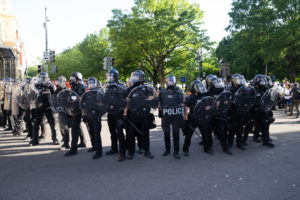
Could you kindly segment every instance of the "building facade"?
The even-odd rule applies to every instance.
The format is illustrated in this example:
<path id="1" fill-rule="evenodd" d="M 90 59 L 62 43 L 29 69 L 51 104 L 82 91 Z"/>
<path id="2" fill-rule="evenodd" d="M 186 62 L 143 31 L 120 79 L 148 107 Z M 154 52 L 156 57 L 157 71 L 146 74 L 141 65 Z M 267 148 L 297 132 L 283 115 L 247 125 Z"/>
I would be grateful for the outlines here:
<path id="1" fill-rule="evenodd" d="M 19 36 L 19 33 L 17 27 L 17 20 L 15 16 L 12 11 L 12 6 L 11 0 L 0 0 L 0 78 L 6 78 L 10 77 L 14 79 L 22 79 L 24 76 L 24 72 L 26 68 L 26 59 L 25 54 L 24 45 Z"/>

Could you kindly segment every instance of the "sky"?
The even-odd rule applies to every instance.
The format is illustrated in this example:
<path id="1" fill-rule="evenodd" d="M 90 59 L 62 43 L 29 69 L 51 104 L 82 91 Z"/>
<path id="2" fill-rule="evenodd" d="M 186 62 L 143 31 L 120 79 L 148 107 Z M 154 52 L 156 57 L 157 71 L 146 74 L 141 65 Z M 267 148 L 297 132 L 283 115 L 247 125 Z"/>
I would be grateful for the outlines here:
<path id="1" fill-rule="evenodd" d="M 18 24 L 19 34 L 24 42 L 28 66 L 39 64 L 36 57 L 42 57 L 45 46 L 45 30 L 43 26 L 45 19 L 45 6 L 47 6 L 48 24 L 48 48 L 56 51 L 56 55 L 69 47 L 72 47 L 83 40 L 87 34 L 98 32 L 102 28 L 106 26 L 107 22 L 112 16 L 112 9 L 116 9 L 129 10 L 134 4 L 134 0 L 11 0 L 13 11 L 17 18 Z M 218 42 L 228 34 L 224 29 L 228 26 L 229 22 L 228 12 L 230 12 L 232 0 L 188 0 L 191 2 L 196 2 L 200 4 L 200 8 L 204 13 L 204 26 L 203 28 L 207 30 L 207 34 L 212 41 Z"/>

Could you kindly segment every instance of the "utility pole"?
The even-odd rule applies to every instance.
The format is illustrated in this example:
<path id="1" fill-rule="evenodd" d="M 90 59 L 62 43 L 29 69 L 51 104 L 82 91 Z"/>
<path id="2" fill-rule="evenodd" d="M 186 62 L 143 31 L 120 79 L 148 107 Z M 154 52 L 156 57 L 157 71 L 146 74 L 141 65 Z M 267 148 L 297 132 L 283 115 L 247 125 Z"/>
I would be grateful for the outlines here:
<path id="1" fill-rule="evenodd" d="M 199 63 L 198 64 L 198 68 L 199 66 L 198 71 L 198 80 L 201 80 L 201 76 L 202 64 L 202 51 L 201 49 L 198 53 L 198 55 L 197 59 Z"/>
<path id="2" fill-rule="evenodd" d="M 45 33 L 45 48 L 44 59 L 46 63 L 45 66 L 47 74 L 48 72 L 48 63 L 50 58 L 50 54 L 48 48 L 48 39 L 47 26 L 47 22 L 49 22 L 47 15 L 47 7 L 45 7 L 45 21 L 43 25 L 44 25 Z"/>

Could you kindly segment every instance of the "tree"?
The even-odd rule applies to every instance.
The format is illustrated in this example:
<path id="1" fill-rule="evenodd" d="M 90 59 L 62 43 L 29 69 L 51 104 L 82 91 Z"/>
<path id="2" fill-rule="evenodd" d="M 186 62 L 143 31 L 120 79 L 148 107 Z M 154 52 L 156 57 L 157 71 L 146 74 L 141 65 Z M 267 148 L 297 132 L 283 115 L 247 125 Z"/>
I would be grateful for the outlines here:
<path id="1" fill-rule="evenodd" d="M 231 59 L 232 62 L 246 64 L 245 68 L 253 68 L 258 64 L 262 70 L 265 65 L 270 65 L 273 70 L 281 69 L 287 64 L 291 81 L 295 80 L 296 75 L 300 68 L 300 0 L 235 0 L 232 4 L 232 9 L 229 14 L 231 18 L 229 27 L 227 28 L 231 33 L 231 38 L 224 39 L 220 44 L 222 48 L 218 48 L 218 55 L 222 54 L 222 59 Z M 226 55 L 225 50 L 225 46 L 230 47 L 230 52 Z"/>
<path id="2" fill-rule="evenodd" d="M 102 81 L 105 81 L 105 71 L 103 68 L 103 61 L 104 57 L 108 54 L 109 51 L 108 32 L 106 28 L 100 31 L 99 34 L 91 34 L 87 35 L 85 39 L 81 42 L 73 47 L 65 50 L 61 54 L 57 55 L 55 65 L 59 66 L 58 67 L 58 74 L 51 74 L 51 78 L 54 79 L 60 75 L 62 75 L 68 78 L 72 72 L 77 71 L 81 72 L 85 78 L 93 76 L 97 78 Z"/>
<path id="3" fill-rule="evenodd" d="M 165 76 L 185 66 L 186 62 L 185 58 L 187 58 L 191 48 L 196 50 L 200 48 L 209 46 L 208 38 L 203 34 L 206 32 L 200 29 L 202 22 L 203 14 L 198 4 L 189 4 L 187 0 L 135 0 L 135 6 L 132 8 L 131 13 L 123 14 L 121 10 L 113 10 L 113 18 L 108 22 L 109 32 L 109 36 L 112 46 L 112 54 L 115 58 L 116 66 L 119 68 L 126 69 L 127 73 L 134 69 L 141 69 L 151 76 L 154 86 L 160 81 L 161 86 L 164 86 Z"/>

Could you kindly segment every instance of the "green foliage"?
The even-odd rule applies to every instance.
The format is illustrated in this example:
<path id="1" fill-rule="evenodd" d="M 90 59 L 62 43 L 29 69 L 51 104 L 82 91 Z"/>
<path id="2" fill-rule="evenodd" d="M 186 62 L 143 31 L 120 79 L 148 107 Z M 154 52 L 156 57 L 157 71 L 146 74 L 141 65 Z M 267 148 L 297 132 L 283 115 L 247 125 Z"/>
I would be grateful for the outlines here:
<path id="1" fill-rule="evenodd" d="M 56 56 L 56 62 L 53 64 L 58 66 L 58 74 L 50 74 L 52 80 L 61 75 L 65 76 L 68 80 L 72 72 L 77 71 L 81 72 L 85 79 L 92 76 L 97 78 L 102 81 L 106 80 L 105 79 L 105 72 L 103 68 L 103 61 L 104 57 L 108 55 L 109 49 L 108 34 L 107 29 L 102 29 L 99 34 L 91 34 L 87 35 L 85 39 L 81 42 L 75 46 L 66 50 L 60 54 Z"/>
<path id="2" fill-rule="evenodd" d="M 27 68 L 27 74 L 29 77 L 33 77 L 37 75 L 38 74 L 38 70 L 37 72 L 38 69 L 37 66 L 31 66 Z"/>
<path id="3" fill-rule="evenodd" d="M 232 72 L 238 72 L 243 73 L 248 76 L 252 76 L 258 73 L 264 73 L 267 65 L 269 75 L 276 74 L 276 76 L 282 78 L 288 74 L 293 82 L 297 74 L 300 70 L 300 1 L 296 0 L 237 0 L 232 3 L 233 7 L 229 14 L 231 18 L 230 24 L 227 29 L 231 32 L 231 37 L 224 38 L 220 43 L 216 51 L 219 60 L 229 62 L 232 67 Z"/>
<path id="4" fill-rule="evenodd" d="M 159 81 L 163 86 L 165 76 L 173 72 L 182 70 L 182 67 L 188 66 L 186 58 L 190 58 L 191 51 L 188 49 L 197 49 L 209 46 L 208 38 L 204 36 L 204 31 L 199 28 L 202 23 L 203 13 L 197 4 L 189 4 L 187 0 L 135 0 L 135 4 L 130 13 L 125 14 L 120 10 L 113 10 L 113 18 L 108 22 L 109 32 L 109 36 L 112 46 L 112 54 L 115 58 L 116 68 L 126 76 L 132 71 L 137 69 L 141 69 L 151 76 L 154 84 Z"/>

